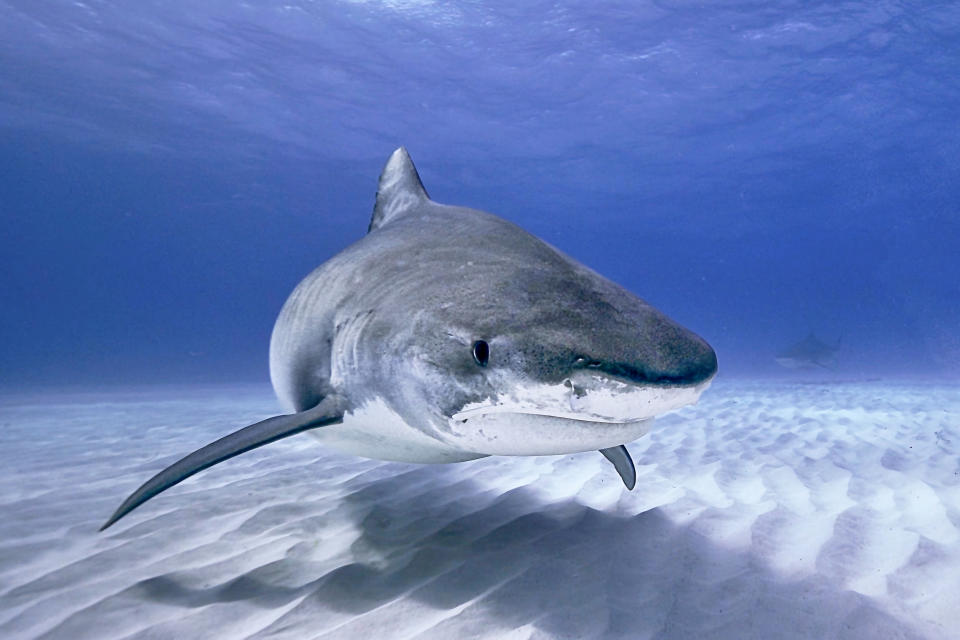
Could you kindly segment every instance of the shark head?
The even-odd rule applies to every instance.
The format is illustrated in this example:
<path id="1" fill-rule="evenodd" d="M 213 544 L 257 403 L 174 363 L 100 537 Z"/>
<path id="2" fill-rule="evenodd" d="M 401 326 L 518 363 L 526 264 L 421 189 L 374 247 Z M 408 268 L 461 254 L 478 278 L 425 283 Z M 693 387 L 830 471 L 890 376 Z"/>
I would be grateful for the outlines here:
<path id="1" fill-rule="evenodd" d="M 706 342 L 618 285 L 577 264 L 545 243 L 501 223 L 484 225 L 487 236 L 498 230 L 502 240 L 478 251 L 484 256 L 471 255 L 474 241 L 457 237 L 465 258 L 455 273 L 438 275 L 433 287 L 449 290 L 442 304 L 410 314 L 408 338 L 398 350 L 403 353 L 403 371 L 395 371 L 394 381 L 401 380 L 411 419 L 432 423 L 435 436 L 453 446 L 481 454 L 543 455 L 600 449 L 629 442 L 646 433 L 652 417 L 695 402 L 717 372 L 717 356 Z M 540 245 L 519 264 L 512 252 L 516 243 Z"/>

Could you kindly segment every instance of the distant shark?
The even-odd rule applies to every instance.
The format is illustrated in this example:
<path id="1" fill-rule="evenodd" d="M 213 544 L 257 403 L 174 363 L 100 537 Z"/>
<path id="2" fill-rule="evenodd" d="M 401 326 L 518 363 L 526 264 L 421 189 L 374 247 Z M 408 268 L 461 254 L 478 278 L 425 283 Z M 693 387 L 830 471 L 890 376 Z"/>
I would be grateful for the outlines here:
<path id="1" fill-rule="evenodd" d="M 802 340 L 775 357 L 776 362 L 782 366 L 792 369 L 803 369 L 822 368 L 831 369 L 835 368 L 837 361 L 837 356 L 840 346 L 840 340 L 837 344 L 832 346 L 822 341 L 811 332 Z"/>
<path id="2" fill-rule="evenodd" d="M 402 147 L 394 152 L 382 172 L 368 235 L 313 271 L 293 291 L 277 319 L 270 345 L 270 378 L 280 401 L 292 412 L 250 425 L 200 449 L 163 470 L 135 491 L 101 527 L 105 529 L 143 502 L 201 470 L 256 447 L 308 430 L 330 446 L 347 453 L 378 459 L 424 463 L 458 462 L 493 455 L 546 455 L 598 450 L 613 464 L 628 488 L 635 486 L 635 468 L 624 445 L 648 432 L 652 417 L 695 402 L 717 372 L 717 358 L 710 345 L 637 297 L 508 221 L 481 211 L 431 201 L 407 152 Z"/>

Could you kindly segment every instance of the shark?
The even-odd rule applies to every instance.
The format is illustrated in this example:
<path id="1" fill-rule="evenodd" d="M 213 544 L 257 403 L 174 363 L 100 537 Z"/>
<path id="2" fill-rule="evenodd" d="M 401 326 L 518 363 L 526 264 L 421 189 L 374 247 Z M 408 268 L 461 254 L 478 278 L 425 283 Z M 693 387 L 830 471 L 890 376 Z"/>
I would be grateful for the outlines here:
<path id="1" fill-rule="evenodd" d="M 707 342 L 637 296 L 511 222 L 484 211 L 434 202 L 428 195 L 408 152 L 402 147 L 393 152 L 381 173 L 368 234 L 315 269 L 294 289 L 279 313 L 270 340 L 270 378 L 278 399 L 287 412 L 249 425 L 194 451 L 153 476 L 129 496 L 100 528 L 106 529 L 144 502 L 196 473 L 252 449 L 305 432 L 337 451 L 375 459 L 421 463 L 452 463 L 495 455 L 522 456 L 556 455 L 596 450 L 612 463 L 628 490 L 636 485 L 636 469 L 625 445 L 647 434 L 655 416 L 695 403 L 717 373 L 717 355 Z"/>
<path id="2" fill-rule="evenodd" d="M 829 345 L 818 338 L 814 333 L 810 332 L 804 339 L 775 356 L 775 361 L 782 366 L 791 369 L 808 369 L 819 368 L 832 369 L 836 366 L 837 356 L 840 346 L 840 340 L 834 345 Z"/>

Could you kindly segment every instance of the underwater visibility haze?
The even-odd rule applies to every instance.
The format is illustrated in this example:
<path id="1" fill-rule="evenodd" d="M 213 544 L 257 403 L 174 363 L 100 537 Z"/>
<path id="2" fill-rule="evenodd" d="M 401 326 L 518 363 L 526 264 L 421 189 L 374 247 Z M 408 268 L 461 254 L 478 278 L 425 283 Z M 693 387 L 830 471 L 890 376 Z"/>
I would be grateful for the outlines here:
<path id="1" fill-rule="evenodd" d="M 0 237 L 3 297 L 1 316 L 8 337 L 0 346 L 3 385 L 263 380 L 271 325 L 289 291 L 308 271 L 366 233 L 378 173 L 393 148 L 408 147 L 436 201 L 469 205 L 507 218 L 631 290 L 711 341 L 726 372 L 779 373 L 773 356 L 813 331 L 829 344 L 844 336 L 843 361 L 858 375 L 957 375 L 958 279 L 959 80 L 958 9 L 954 3 L 773 3 L 533 2 L 517 8 L 507 3 L 369 2 L 49 2 L 3 2 L 0 26 L 0 191 L 5 231 Z"/>
<path id="2" fill-rule="evenodd" d="M 0 1 L 0 468 L 0 636 L 7 638 L 255 637 L 526 638 L 953 638 L 960 625 L 960 8 L 957 2 L 758 2 L 326 0 Z M 306 275 L 350 246 L 373 247 L 385 237 L 383 165 L 400 146 L 410 151 L 431 201 L 490 212 L 508 222 L 481 217 L 418 229 L 412 260 L 433 246 L 469 257 L 463 291 L 450 264 L 430 285 L 390 291 L 398 302 L 356 360 L 362 389 L 403 394 L 405 414 L 457 422 L 462 439 L 424 466 L 401 437 L 382 455 L 395 423 L 364 434 L 344 453 L 306 436 L 285 438 L 180 483 L 214 458 L 197 459 L 136 499 L 154 499 L 101 534 L 97 529 L 127 494 L 190 452 L 242 427 L 328 399 L 327 413 L 258 433 L 259 442 L 340 419 L 352 409 L 291 355 L 271 356 L 271 332 L 285 302 Z M 545 346 L 526 362 L 555 362 L 553 348 L 622 380 L 633 377 L 688 391 L 593 415 L 570 446 L 545 431 L 517 434 L 456 371 L 448 388 L 399 365 L 417 348 L 456 336 L 470 381 L 517 345 L 489 332 L 504 309 Z M 517 254 L 572 268 L 527 289 L 523 277 L 483 271 L 485 257 Z M 521 370 L 507 385 L 569 383 L 571 415 L 587 403 L 578 374 L 541 368 Z M 309 293 L 327 311 L 359 303 L 341 283 Z M 424 320 L 459 304 L 470 311 L 470 334 Z M 622 318 L 662 317 L 661 333 L 624 338 Z M 356 292 L 395 282 L 372 254 Z M 279 324 L 281 350 L 310 336 L 287 315 Z M 483 293 L 487 278 L 502 292 L 526 291 L 530 307 Z M 614 436 L 595 428 L 670 413 Z M 438 209 L 417 199 L 419 218 L 426 222 Z M 579 322 L 561 330 L 548 321 L 563 314 Z M 588 280 L 606 292 L 598 297 L 579 295 Z M 251 443 L 226 440 L 230 458 Z M 489 451 L 474 448 L 481 421 Z"/>

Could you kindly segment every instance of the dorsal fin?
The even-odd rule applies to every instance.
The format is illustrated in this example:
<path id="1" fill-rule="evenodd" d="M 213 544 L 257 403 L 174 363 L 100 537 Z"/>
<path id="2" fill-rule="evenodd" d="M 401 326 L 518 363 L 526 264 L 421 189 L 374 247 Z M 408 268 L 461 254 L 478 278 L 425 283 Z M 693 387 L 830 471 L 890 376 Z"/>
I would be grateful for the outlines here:
<path id="1" fill-rule="evenodd" d="M 380 175 L 375 205 L 368 232 L 378 229 L 413 208 L 429 199 L 414 165 L 406 149 L 401 147 L 393 152 Z"/>

